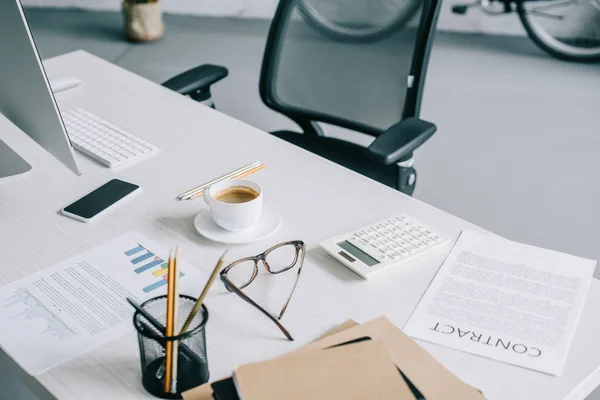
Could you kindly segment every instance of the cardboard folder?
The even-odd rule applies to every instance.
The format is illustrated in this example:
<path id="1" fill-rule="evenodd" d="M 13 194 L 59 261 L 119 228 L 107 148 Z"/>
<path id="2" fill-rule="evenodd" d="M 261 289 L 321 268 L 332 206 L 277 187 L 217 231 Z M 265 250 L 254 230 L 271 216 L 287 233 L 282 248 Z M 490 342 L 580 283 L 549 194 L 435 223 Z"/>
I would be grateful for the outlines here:
<path id="1" fill-rule="evenodd" d="M 213 400 L 213 389 L 212 385 L 220 386 L 224 388 L 228 386 L 233 386 L 233 382 L 226 382 L 232 379 L 228 377 L 215 382 L 204 384 L 202 385 L 182 393 L 183 400 Z M 318 340 L 352 327 L 359 325 L 356 321 L 349 319 L 323 334 Z"/>
<path id="2" fill-rule="evenodd" d="M 304 347 L 294 352 L 280 357 L 288 357 L 295 353 L 320 350 L 363 337 L 368 337 L 381 342 L 398 368 L 422 395 L 428 400 L 484 400 L 483 396 L 478 390 L 463 382 L 448 370 L 426 351 L 394 325 L 386 317 L 380 317 L 364 324 L 353 327 L 323 338 Z"/>
<path id="3" fill-rule="evenodd" d="M 347 321 L 339 327 L 335 328 L 316 341 L 291 353 L 284 355 L 278 358 L 289 357 L 297 353 L 308 351 L 318 351 L 365 337 L 380 341 L 385 348 L 394 363 L 414 388 L 428 400 L 485 400 L 479 391 L 463 382 L 443 366 L 433 357 L 384 317 L 381 317 L 358 326 L 354 321 Z M 183 393 L 184 400 L 213 400 L 211 384 L 206 384 Z"/>
<path id="4" fill-rule="evenodd" d="M 367 340 L 319 351 L 296 352 L 292 355 L 261 362 L 242 365 L 235 370 L 233 377 L 240 400 L 303 400 L 307 399 L 316 400 L 345 399 L 368 400 L 413 400 L 414 396 L 407 388 L 404 380 L 380 341 Z"/>

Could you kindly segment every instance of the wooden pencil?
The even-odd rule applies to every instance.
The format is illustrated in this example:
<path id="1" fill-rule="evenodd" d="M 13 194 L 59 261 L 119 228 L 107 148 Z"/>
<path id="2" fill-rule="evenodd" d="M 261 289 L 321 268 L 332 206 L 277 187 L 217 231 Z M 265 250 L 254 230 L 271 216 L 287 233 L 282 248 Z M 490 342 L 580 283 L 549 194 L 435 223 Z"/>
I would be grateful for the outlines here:
<path id="1" fill-rule="evenodd" d="M 212 180 L 194 188 L 187 191 L 178 196 L 178 200 L 188 200 L 192 196 L 207 187 L 224 180 L 229 179 L 239 174 L 244 171 L 252 168 L 261 163 L 257 161 L 250 164 L 244 166 L 228 173 Z"/>
<path id="2" fill-rule="evenodd" d="M 173 285 L 174 289 L 173 298 L 173 307 L 172 311 L 173 319 L 173 335 L 177 335 L 177 331 L 179 314 L 178 310 L 179 306 L 179 289 L 178 287 L 180 274 L 178 262 L 179 258 L 179 248 L 177 247 L 175 251 L 173 274 Z M 172 370 L 171 377 L 172 375 L 171 393 L 177 393 L 178 367 L 179 341 L 173 341 L 173 353 Z"/>
<path id="3" fill-rule="evenodd" d="M 220 270 L 224 262 L 224 258 L 227 253 L 227 249 L 221 257 L 215 267 L 212 273 L 204 287 L 199 297 L 187 318 L 179 334 L 180 335 L 186 332 L 198 311 L 203 303 L 206 296 L 208 292 Z"/>
<path id="4" fill-rule="evenodd" d="M 168 283 L 166 317 L 166 336 L 168 337 L 173 336 L 174 329 L 173 328 L 173 318 L 172 311 L 173 307 L 174 281 L 173 276 L 174 263 L 172 250 L 169 255 L 167 279 L 168 279 Z M 164 389 L 165 393 L 170 393 L 171 389 L 172 379 L 173 344 L 171 341 L 166 341 L 165 348 L 166 352 L 165 357 L 165 372 Z"/>
<path id="5" fill-rule="evenodd" d="M 265 168 L 265 164 L 260 164 L 250 169 L 246 170 L 242 172 L 238 175 L 231 177 L 231 179 L 242 179 L 248 176 Z M 184 200 L 189 200 L 197 198 L 202 196 L 203 194 L 204 189 L 194 193 L 183 199 Z"/>

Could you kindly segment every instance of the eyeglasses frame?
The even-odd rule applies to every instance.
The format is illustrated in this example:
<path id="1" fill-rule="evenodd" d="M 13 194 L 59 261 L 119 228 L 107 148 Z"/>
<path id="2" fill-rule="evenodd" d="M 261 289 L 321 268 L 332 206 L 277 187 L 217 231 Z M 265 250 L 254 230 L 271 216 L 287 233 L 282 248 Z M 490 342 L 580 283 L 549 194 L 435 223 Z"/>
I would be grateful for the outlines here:
<path id="1" fill-rule="evenodd" d="M 306 245 L 304 241 L 298 240 L 293 240 L 280 243 L 275 245 L 258 255 L 250 257 L 246 257 L 233 262 L 223 269 L 220 273 L 220 278 L 228 291 L 235 293 L 247 302 L 255 307 L 275 323 L 284 334 L 288 340 L 292 341 L 294 340 L 289 332 L 279 321 L 285 312 L 294 293 L 297 285 L 302 268 L 306 251 Z M 251 284 L 258 275 L 258 262 L 261 261 L 267 272 L 276 275 L 288 271 L 297 265 L 300 257 L 299 266 L 292 289 L 278 317 L 274 316 L 241 291 Z M 296 251 L 294 261 L 287 267 L 278 271 L 272 271 L 271 267 L 266 259 L 269 253 L 279 248 L 288 245 L 294 245 Z M 252 276 L 245 284 L 238 287 L 228 279 L 227 274 L 232 268 L 241 263 L 248 261 L 254 261 L 254 268 Z"/>

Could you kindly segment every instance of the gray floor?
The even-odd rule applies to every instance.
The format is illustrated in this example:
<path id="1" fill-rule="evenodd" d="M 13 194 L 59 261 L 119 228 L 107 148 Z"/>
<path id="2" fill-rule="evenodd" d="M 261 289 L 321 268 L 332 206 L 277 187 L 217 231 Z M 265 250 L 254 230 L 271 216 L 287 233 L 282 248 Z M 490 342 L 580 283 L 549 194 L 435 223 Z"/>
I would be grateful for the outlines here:
<path id="1" fill-rule="evenodd" d="M 440 131 L 418 153 L 419 184 L 415 197 L 511 239 L 600 260 L 600 235 L 596 232 L 600 222 L 600 186 L 598 182 L 600 167 L 600 65 L 563 63 L 549 58 L 524 38 L 490 37 L 475 35 L 440 33 L 437 37 L 432 56 L 422 116 L 436 123 Z M 294 124 L 263 106 L 258 96 L 258 76 L 267 28 L 266 22 L 166 16 L 167 35 L 159 44 L 133 45 L 121 40 L 121 16 L 114 13 L 90 13 L 75 11 L 28 10 L 28 15 L 43 58 L 82 48 L 157 82 L 161 81 L 187 68 L 208 62 L 227 65 L 231 75 L 215 87 L 214 96 L 220 110 L 264 130 L 292 128 Z M 0 366 L 0 399 L 29 399 L 34 397 L 18 384 L 10 383 L 11 375 Z M 600 399 L 600 390 L 589 398 Z"/>

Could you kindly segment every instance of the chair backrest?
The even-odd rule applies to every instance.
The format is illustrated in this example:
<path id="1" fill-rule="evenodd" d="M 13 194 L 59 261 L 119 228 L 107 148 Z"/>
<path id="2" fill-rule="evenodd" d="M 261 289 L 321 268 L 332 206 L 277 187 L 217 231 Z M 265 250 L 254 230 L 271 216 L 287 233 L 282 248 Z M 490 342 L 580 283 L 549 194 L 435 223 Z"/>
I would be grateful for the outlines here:
<path id="1" fill-rule="evenodd" d="M 263 101 L 271 108 L 286 115 L 304 127 L 308 121 L 321 121 L 375 136 L 399 121 L 419 114 L 421 99 L 433 36 L 438 17 L 441 0 L 281 0 L 271 26 L 264 55 L 260 83 L 260 91 Z"/>

